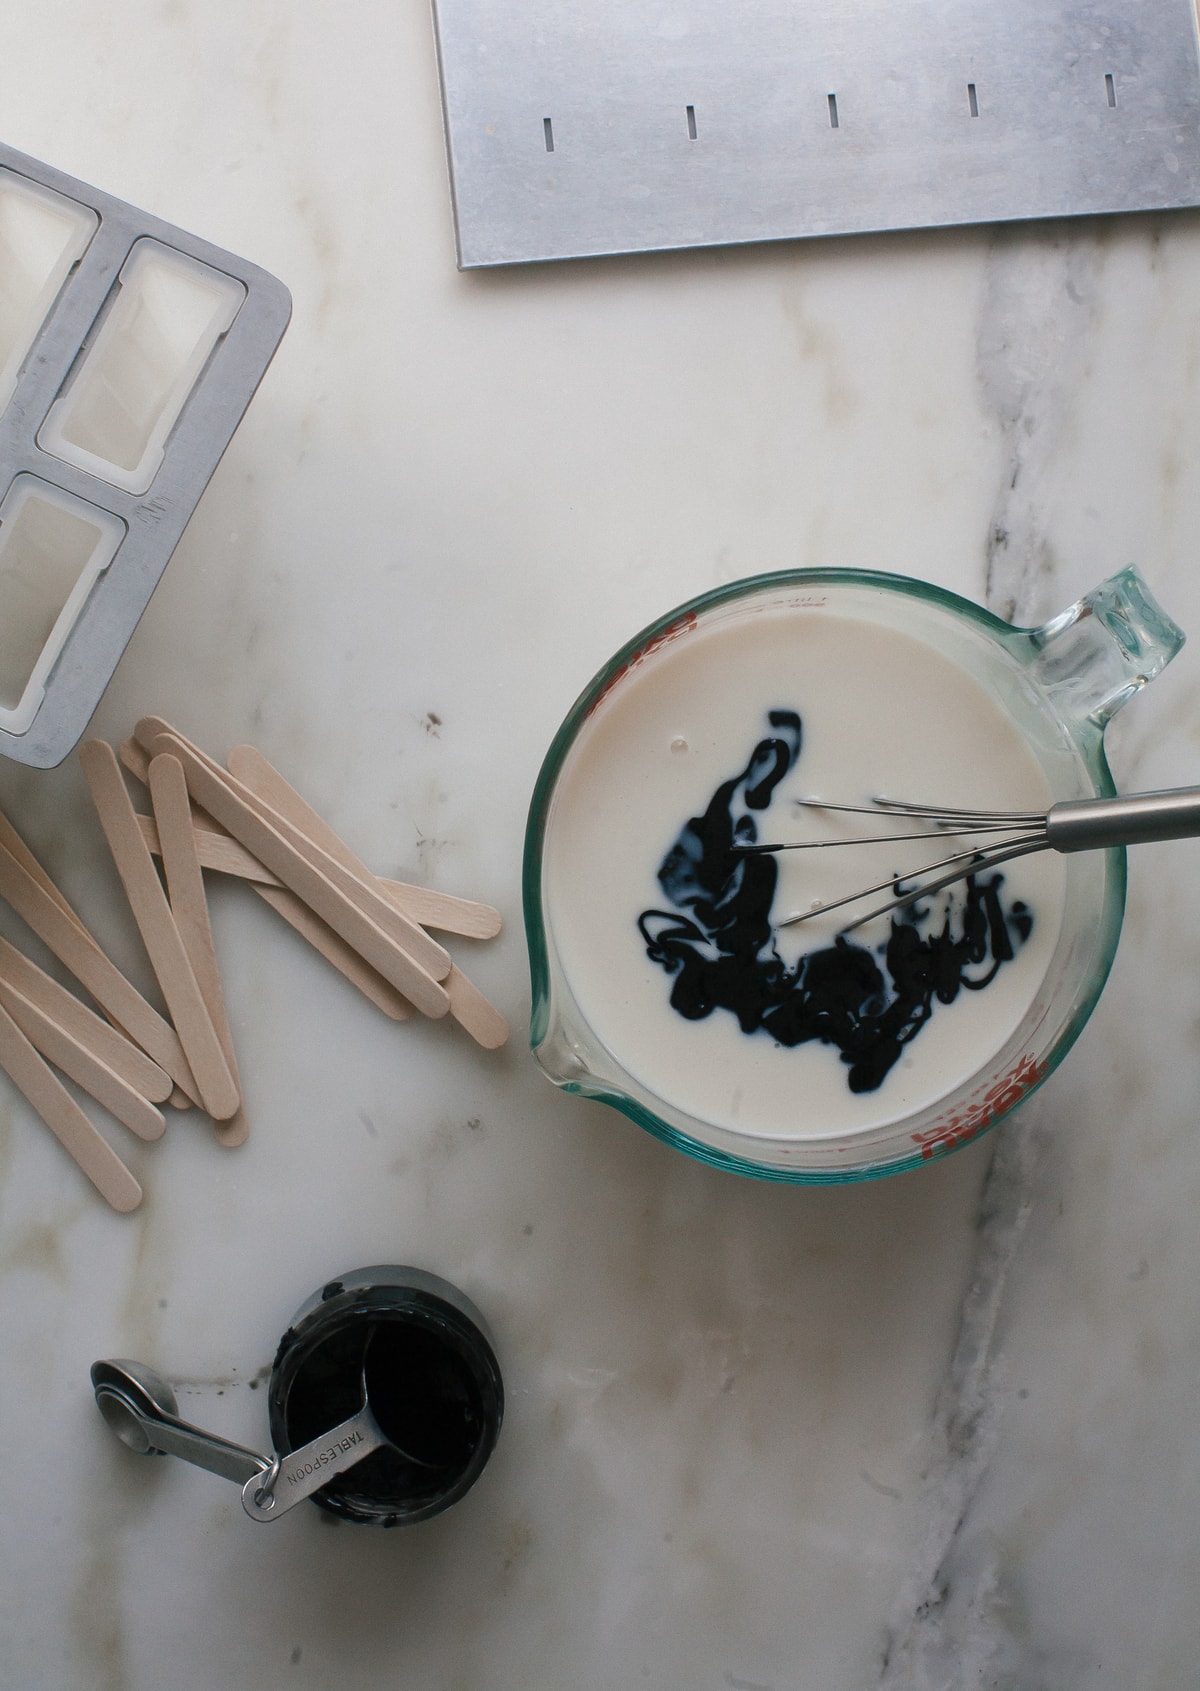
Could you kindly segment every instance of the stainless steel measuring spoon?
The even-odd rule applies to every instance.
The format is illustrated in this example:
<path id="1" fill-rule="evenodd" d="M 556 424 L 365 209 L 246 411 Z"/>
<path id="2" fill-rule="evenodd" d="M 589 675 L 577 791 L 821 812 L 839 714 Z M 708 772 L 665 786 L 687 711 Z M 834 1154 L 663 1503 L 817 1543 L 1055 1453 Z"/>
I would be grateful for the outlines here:
<path id="1" fill-rule="evenodd" d="M 368 1339 L 362 1366 L 362 1406 L 353 1416 L 288 1454 L 277 1458 L 272 1474 L 248 1478 L 243 1487 L 242 1500 L 245 1511 L 255 1520 L 271 1520 L 312 1495 L 334 1477 L 380 1449 L 390 1450 L 416 1469 L 437 1473 L 444 1465 L 440 1462 L 428 1460 L 403 1447 L 394 1435 L 397 1416 L 397 1394 L 394 1381 L 375 1382 L 375 1393 L 388 1428 L 381 1425 L 372 1406 L 371 1343 Z"/>
<path id="2" fill-rule="evenodd" d="M 422 1459 L 397 1446 L 380 1427 L 370 1407 L 366 1360 L 363 1369 L 363 1407 L 352 1417 L 285 1456 L 267 1457 L 198 1428 L 180 1419 L 172 1385 L 145 1365 L 122 1358 L 95 1362 L 90 1373 L 98 1407 L 114 1434 L 135 1454 L 171 1454 L 242 1485 L 243 1508 L 256 1522 L 275 1520 L 337 1475 L 380 1448 L 393 1449 L 415 1468 L 435 1471 L 442 1465 Z"/>
<path id="3" fill-rule="evenodd" d="M 378 1449 L 394 1448 L 378 1424 L 367 1402 L 358 1413 L 309 1443 L 278 1459 L 273 1474 L 256 1473 L 245 1481 L 242 1491 L 243 1508 L 252 1519 L 263 1521 L 275 1519 L 309 1497 L 336 1475 L 353 1466 Z"/>
<path id="4" fill-rule="evenodd" d="M 275 1467 L 272 1459 L 182 1421 L 172 1386 L 147 1366 L 124 1358 L 97 1361 L 90 1372 L 99 1411 L 118 1438 L 136 1454 L 170 1454 L 240 1484 L 262 1480 Z"/>

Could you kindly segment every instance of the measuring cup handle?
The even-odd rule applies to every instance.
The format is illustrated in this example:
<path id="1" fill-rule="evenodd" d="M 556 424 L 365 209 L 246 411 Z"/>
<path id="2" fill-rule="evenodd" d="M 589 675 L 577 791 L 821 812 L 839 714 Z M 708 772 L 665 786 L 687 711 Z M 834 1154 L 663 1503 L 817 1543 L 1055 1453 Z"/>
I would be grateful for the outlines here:
<path id="1" fill-rule="evenodd" d="M 1044 625 L 1027 631 L 1029 671 L 1051 699 L 1064 720 L 1078 729 L 1085 723 L 1100 731 L 1125 702 L 1162 671 L 1184 644 L 1184 632 L 1159 606 L 1137 568 L 1131 566 L 1108 579 Z"/>

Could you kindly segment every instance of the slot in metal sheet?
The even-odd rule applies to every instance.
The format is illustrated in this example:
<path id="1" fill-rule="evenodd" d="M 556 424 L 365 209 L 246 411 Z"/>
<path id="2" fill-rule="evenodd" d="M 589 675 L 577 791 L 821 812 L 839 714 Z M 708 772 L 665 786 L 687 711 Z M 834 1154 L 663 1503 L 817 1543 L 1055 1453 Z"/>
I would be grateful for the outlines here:
<path id="1" fill-rule="evenodd" d="M 984 222 L 1186 207 L 1200 204 L 1200 44 L 1193 0 L 865 0 L 577 0 L 435 0 L 435 18 L 460 267 L 471 267 L 577 256 Z"/>

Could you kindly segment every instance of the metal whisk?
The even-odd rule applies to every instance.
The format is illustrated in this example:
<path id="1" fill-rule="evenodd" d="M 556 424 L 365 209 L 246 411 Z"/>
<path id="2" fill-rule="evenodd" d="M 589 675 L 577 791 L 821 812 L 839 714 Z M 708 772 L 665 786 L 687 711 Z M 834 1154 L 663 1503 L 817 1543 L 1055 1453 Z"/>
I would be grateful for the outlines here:
<path id="1" fill-rule="evenodd" d="M 987 812 L 877 798 L 869 805 L 831 803 L 812 798 L 798 801 L 809 808 L 860 814 L 907 817 L 927 824 L 917 832 L 865 836 L 839 840 L 757 843 L 735 846 L 736 853 L 751 854 L 896 842 L 932 837 L 936 828 L 960 836 L 992 836 L 989 840 L 967 846 L 900 877 L 896 875 L 782 920 L 779 927 L 802 922 L 890 890 L 893 896 L 847 923 L 847 930 L 967 878 L 1016 858 L 1049 849 L 1065 853 L 1200 835 L 1200 786 L 1109 798 L 1060 801 L 1047 811 Z M 913 883 L 908 891 L 900 891 L 901 881 Z"/>

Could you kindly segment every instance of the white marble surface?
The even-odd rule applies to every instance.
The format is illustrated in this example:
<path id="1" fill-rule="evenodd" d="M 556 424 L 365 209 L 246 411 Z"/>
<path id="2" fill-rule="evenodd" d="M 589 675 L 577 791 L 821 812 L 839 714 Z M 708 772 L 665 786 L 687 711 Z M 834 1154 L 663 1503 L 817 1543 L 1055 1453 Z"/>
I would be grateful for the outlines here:
<path id="1" fill-rule="evenodd" d="M 571 1691 L 896 1691 L 1180 1691 L 1200 1660 L 1199 1300 L 1200 935 L 1196 844 L 1147 848 L 1132 860 L 1128 920 L 1111 983 L 1079 1044 L 1040 1095 L 990 1137 L 919 1173 L 843 1190 L 779 1188 L 706 1171 L 606 1110 L 556 1093 L 531 1062 L 518 874 L 524 811 L 544 747 L 581 685 L 625 637 L 678 600 L 746 573 L 795 565 L 864 565 L 920 575 L 1032 622 L 1132 560 L 1183 627 L 1200 630 L 1200 216 L 1192 214 L 594 262 L 499 274 L 456 273 L 430 21 L 421 0 L 154 0 L 8 7 L 0 87 L 4 141 L 260 262 L 293 289 L 294 322 L 100 706 L 94 731 L 117 739 L 148 709 L 172 718 L 214 752 L 255 740 L 375 867 L 498 904 L 504 937 L 456 953 L 513 1022 L 511 1044 L 490 1056 L 447 1025 L 394 1026 L 369 1008 L 242 887 L 214 886 L 212 904 L 253 1127 L 245 1148 L 225 1153 L 186 1116 L 153 1148 L 117 1138 L 148 1190 L 134 1217 L 110 1214 L 5 1082 L 0 1087 L 0 1425 L 7 1475 L 0 1531 L 0 1685 L 7 1691 L 212 1691 L 212 1687 Z M 137 1355 L 178 1381 L 185 1414 L 252 1445 L 267 1438 L 262 1380 L 292 1308 L 336 1271 L 379 1260 L 418 1262 L 462 1285 L 492 1320 L 510 1394 L 503 1439 L 477 1490 L 437 1522 L 384 1536 L 301 1509 L 270 1529 L 247 1521 L 231 1486 L 177 1462 L 142 1462 L 117 1446 L 94 1411 L 86 1371 L 97 1355 Z M 0 802 L 129 969 L 145 971 L 73 761 L 48 774 L 0 766 Z M 1200 780 L 1200 661 L 1190 646 L 1110 734 L 1117 778 L 1129 788 Z"/>

